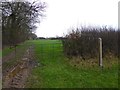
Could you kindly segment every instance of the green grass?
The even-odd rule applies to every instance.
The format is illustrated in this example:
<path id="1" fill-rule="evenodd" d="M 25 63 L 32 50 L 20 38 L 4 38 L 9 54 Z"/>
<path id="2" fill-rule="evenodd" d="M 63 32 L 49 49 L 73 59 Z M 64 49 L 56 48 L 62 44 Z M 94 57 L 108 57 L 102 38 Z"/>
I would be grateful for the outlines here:
<path id="1" fill-rule="evenodd" d="M 4 49 L 0 51 L 0 57 L 2 57 L 9 54 L 10 53 L 15 49 L 12 48 L 11 50 L 9 47 L 5 47 Z"/>
<path id="2" fill-rule="evenodd" d="M 14 51 L 14 48 L 9 49 L 11 48 L 8 47 L 6 47 L 2 50 L 1 54 L 2 52 L 2 57 L 6 56 L 7 55 L 13 51 Z"/>
<path id="3" fill-rule="evenodd" d="M 28 80 L 26 87 L 33 88 L 117 88 L 118 86 L 118 65 L 116 62 L 109 66 L 109 68 L 105 66 L 102 70 L 101 68 L 97 66 L 89 68 L 86 63 L 86 66 L 81 66 L 79 63 L 77 67 L 76 67 L 73 65 L 77 63 L 70 63 L 73 61 L 68 59 L 63 55 L 62 48 L 62 44 L 60 41 L 54 40 L 36 40 L 34 41 L 30 41 L 35 44 L 35 59 L 39 64 L 38 66 L 33 69 L 31 74 Z M 59 44 L 54 44 L 57 43 Z M 117 60 L 112 60 L 115 61 Z M 105 65 L 107 66 L 107 64 Z"/>
<path id="4" fill-rule="evenodd" d="M 1 52 L 0 50 L 0 55 L 2 55 L 2 57 L 3 57 L 9 54 L 15 50 L 15 48 L 14 48 L 10 48 L 9 46 L 7 47 L 5 47 Z M 19 48 L 19 49 L 24 47 L 26 45 L 30 45 L 31 43 L 31 41 L 26 41 L 26 42 L 19 44 L 16 48 Z"/>

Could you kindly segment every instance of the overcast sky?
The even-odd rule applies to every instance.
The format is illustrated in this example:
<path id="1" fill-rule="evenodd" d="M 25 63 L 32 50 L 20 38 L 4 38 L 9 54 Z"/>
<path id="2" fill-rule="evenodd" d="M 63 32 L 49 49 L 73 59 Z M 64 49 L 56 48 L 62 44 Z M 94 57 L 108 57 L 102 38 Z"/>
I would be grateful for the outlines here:
<path id="1" fill-rule="evenodd" d="M 118 1 L 120 0 L 41 0 L 44 1 L 47 3 L 46 14 L 45 12 L 46 16 L 41 22 L 38 26 L 37 24 L 38 27 L 36 31 L 37 36 L 40 37 L 46 37 L 61 36 L 64 34 L 62 33 L 67 33 L 69 28 L 74 27 L 80 27 L 81 25 L 84 26 L 84 25 L 89 26 L 89 25 L 93 26 L 97 25 L 102 26 L 109 25 L 107 26 L 117 27 L 118 23 Z"/>

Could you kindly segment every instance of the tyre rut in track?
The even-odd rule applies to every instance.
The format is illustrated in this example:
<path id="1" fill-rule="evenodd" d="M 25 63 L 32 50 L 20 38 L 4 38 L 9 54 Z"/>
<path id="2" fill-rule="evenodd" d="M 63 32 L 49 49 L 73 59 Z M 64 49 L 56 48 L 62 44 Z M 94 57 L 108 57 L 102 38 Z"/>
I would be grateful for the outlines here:
<path id="1" fill-rule="evenodd" d="M 6 75 L 7 76 L 4 76 L 3 88 L 24 88 L 26 83 L 27 78 L 30 73 L 31 69 L 35 66 L 34 63 L 35 65 L 34 54 L 34 46 L 33 45 L 29 47 L 26 51 L 21 61 L 22 62 L 20 62 L 14 67 L 9 71 L 8 72 Z"/>

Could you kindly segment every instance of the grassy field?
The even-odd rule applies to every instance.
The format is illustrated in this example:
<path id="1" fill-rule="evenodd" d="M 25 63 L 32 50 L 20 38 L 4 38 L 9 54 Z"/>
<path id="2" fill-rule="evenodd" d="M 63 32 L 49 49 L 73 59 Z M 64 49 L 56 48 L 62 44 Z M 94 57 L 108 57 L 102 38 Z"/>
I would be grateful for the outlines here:
<path id="1" fill-rule="evenodd" d="M 35 45 L 35 59 L 38 64 L 32 71 L 32 72 L 27 82 L 26 87 L 31 88 L 117 88 L 118 86 L 118 66 L 117 59 L 111 59 L 110 61 L 105 59 L 104 60 L 104 67 L 102 70 L 97 64 L 93 65 L 88 63 L 90 62 L 85 61 L 81 61 L 76 58 L 71 59 L 71 60 L 66 58 L 63 54 L 62 45 L 61 41 L 55 40 L 35 40 L 30 42 Z M 79 64 L 78 62 L 79 60 Z"/>

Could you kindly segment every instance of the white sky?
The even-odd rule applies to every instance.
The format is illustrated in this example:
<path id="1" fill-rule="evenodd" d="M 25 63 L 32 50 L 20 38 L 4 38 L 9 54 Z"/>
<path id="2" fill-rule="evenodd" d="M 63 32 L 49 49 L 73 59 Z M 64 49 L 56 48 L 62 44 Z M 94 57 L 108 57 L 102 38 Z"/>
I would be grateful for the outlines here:
<path id="1" fill-rule="evenodd" d="M 37 25 L 38 27 L 36 31 L 37 36 L 40 37 L 46 37 L 61 36 L 64 34 L 62 33 L 67 33 L 69 28 L 74 27 L 78 27 L 86 25 L 87 26 L 91 25 L 92 26 L 96 25 L 103 26 L 107 25 L 110 26 L 117 27 L 118 23 L 118 1 L 120 0 L 41 0 L 44 1 L 47 3 L 46 14 L 45 12 L 46 16 L 39 25 Z"/>

